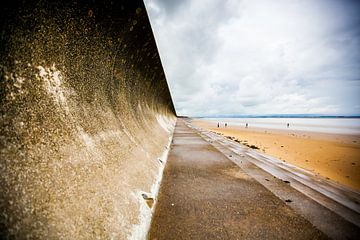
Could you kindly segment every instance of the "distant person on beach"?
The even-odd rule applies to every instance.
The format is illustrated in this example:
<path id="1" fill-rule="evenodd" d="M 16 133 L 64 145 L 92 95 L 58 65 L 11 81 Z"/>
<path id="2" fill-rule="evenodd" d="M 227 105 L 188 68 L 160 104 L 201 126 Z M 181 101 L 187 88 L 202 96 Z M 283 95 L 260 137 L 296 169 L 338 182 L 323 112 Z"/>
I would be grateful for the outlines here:
<path id="1" fill-rule="evenodd" d="M 289 128 L 289 123 L 287 123 L 287 128 Z"/>
<path id="2" fill-rule="evenodd" d="M 246 128 L 248 128 L 248 123 L 246 123 Z"/>
<path id="3" fill-rule="evenodd" d="M 225 123 L 225 129 L 227 127 L 227 123 Z"/>
<path id="4" fill-rule="evenodd" d="M 217 123 L 217 127 L 219 128 L 219 123 Z"/>

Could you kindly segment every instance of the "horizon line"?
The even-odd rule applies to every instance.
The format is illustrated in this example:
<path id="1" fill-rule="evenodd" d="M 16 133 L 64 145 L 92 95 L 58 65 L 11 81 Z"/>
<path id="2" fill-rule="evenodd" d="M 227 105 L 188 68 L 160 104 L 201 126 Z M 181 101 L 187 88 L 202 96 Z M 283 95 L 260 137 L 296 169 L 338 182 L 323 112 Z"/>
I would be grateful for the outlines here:
<path id="1" fill-rule="evenodd" d="M 360 118 L 360 114 L 309 114 L 220 114 L 216 115 L 205 115 L 189 116 L 187 117 L 194 118 Z"/>

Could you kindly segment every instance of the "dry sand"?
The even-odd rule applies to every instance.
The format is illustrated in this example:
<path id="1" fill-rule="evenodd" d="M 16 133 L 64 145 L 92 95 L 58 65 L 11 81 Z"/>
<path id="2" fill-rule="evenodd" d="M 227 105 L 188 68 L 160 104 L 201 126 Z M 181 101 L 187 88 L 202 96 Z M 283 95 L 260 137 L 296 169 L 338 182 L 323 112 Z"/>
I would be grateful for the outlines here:
<path id="1" fill-rule="evenodd" d="M 360 135 L 343 135 L 296 131 L 290 130 L 286 131 L 255 128 L 246 128 L 238 126 L 229 126 L 226 128 L 222 127 L 218 128 L 216 123 L 195 119 L 191 121 L 196 126 L 229 136 L 234 137 L 239 140 L 242 144 L 258 146 L 259 150 L 291 164 L 311 171 L 321 176 L 349 187 L 356 191 L 360 191 Z"/>

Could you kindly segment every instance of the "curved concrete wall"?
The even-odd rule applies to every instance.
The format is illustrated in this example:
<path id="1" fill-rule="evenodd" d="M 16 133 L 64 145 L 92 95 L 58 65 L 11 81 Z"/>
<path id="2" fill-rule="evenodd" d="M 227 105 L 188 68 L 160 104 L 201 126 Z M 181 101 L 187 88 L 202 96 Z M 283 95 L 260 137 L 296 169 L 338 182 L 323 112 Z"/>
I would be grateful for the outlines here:
<path id="1" fill-rule="evenodd" d="M 145 237 L 151 214 L 151 197 L 155 194 L 164 161 L 166 150 L 176 119 L 171 98 L 144 5 L 139 1 L 23 1 L 13 0 L 8 3 L 1 2 L 0 79 L 1 123 L 0 152 L 0 219 L 1 238 L 20 239 L 140 239 Z"/>

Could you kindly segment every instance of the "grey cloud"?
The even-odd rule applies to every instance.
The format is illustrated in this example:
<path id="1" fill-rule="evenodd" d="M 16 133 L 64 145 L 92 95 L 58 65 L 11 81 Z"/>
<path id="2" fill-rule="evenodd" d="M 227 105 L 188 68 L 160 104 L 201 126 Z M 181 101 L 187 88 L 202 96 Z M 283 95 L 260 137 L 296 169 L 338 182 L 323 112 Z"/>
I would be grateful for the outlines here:
<path id="1" fill-rule="evenodd" d="M 157 0 L 156 2 L 160 8 L 163 8 L 163 13 L 171 17 L 182 5 L 187 4 L 187 2 L 190 0 Z"/>
<path id="2" fill-rule="evenodd" d="M 346 113 L 359 114 L 360 72 L 360 40 L 358 24 L 360 22 L 359 3 L 352 1 L 321 0 L 317 1 L 308 0 L 302 1 L 231 0 L 183 1 L 145 0 L 146 4 L 177 112 L 182 115 L 239 114 L 294 113 L 318 113 L 339 114 Z"/>

